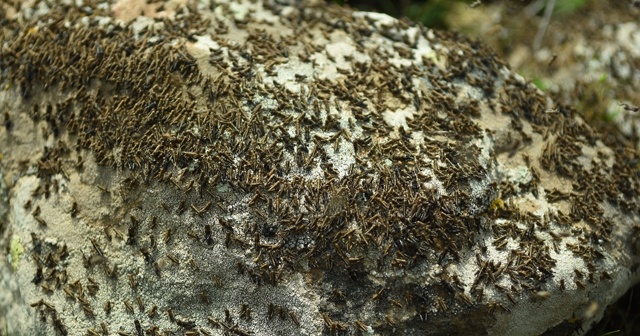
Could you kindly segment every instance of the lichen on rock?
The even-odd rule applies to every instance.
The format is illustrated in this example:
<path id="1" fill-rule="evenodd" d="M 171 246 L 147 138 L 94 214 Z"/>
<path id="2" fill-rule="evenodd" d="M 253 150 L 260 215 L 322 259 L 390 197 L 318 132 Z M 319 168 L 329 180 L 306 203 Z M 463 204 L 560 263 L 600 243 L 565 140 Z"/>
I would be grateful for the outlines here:
<path id="1" fill-rule="evenodd" d="M 637 238 L 637 153 L 591 130 L 570 107 L 559 106 L 516 74 L 480 43 L 452 33 L 439 32 L 379 14 L 360 12 L 315 2 L 243 2 L 91 3 L 79 7 L 42 1 L 21 9 L 1 5 L 0 98 L 6 108 L 0 142 L 7 150 L 1 162 L 9 192 L 8 227 L 26 246 L 18 270 L 5 280 L 21 297 L 0 308 L 11 312 L 9 323 L 14 333 L 70 334 L 191 332 L 205 334 L 267 335 L 374 334 L 538 334 L 575 316 L 593 300 L 603 301 L 593 316 L 571 320 L 577 329 L 597 318 L 606 304 L 639 277 L 626 271 L 639 257 L 632 247 Z M 127 5 L 143 12 L 132 16 Z"/>

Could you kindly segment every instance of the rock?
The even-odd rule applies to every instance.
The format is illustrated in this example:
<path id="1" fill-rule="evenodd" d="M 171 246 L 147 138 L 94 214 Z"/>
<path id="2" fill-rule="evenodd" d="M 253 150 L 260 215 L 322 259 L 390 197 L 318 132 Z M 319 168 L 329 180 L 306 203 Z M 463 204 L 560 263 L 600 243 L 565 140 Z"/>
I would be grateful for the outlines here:
<path id="1" fill-rule="evenodd" d="M 46 1 L 18 8 L 3 4 L 0 62 L 4 128 L 0 132 L 2 174 L 9 201 L 2 201 L 2 266 L 0 311 L 9 335 L 103 334 L 160 335 L 165 333 L 259 335 L 377 334 L 420 335 L 560 335 L 572 330 L 583 331 L 600 318 L 606 306 L 638 281 L 639 246 L 637 153 L 615 137 L 593 131 L 571 107 L 560 106 L 515 73 L 479 43 L 454 34 L 431 30 L 380 14 L 357 12 L 316 2 L 202 3 L 173 1 L 158 5 L 130 4 L 145 15 L 133 16 L 127 4 L 60 5 L 48 9 Z"/>

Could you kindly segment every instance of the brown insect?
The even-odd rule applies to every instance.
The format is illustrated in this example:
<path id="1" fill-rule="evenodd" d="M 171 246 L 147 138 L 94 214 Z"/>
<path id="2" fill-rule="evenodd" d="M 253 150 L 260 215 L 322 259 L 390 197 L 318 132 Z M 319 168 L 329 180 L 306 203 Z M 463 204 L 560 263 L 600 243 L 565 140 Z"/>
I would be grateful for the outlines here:
<path id="1" fill-rule="evenodd" d="M 132 305 L 128 300 L 124 300 L 123 303 L 124 304 L 126 309 L 129 313 L 134 314 L 134 309 Z"/>
<path id="2" fill-rule="evenodd" d="M 140 310 L 140 311 L 144 311 L 145 307 L 144 306 L 143 301 L 141 296 L 137 296 L 136 299 L 136 301 Z"/>
<path id="3" fill-rule="evenodd" d="M 107 315 L 109 315 L 111 311 L 112 308 L 111 301 L 107 300 L 104 305 L 104 308 L 103 308 Z"/>
<path id="4" fill-rule="evenodd" d="M 630 105 L 628 104 L 622 103 L 618 105 L 620 106 L 624 106 L 622 107 L 627 111 L 635 113 L 639 111 L 640 109 L 639 107 Z"/>
<path id="5" fill-rule="evenodd" d="M 78 212 L 78 206 L 77 202 L 73 202 L 70 214 L 72 218 L 75 218 Z"/>
<path id="6" fill-rule="evenodd" d="M 165 245 L 168 243 L 171 238 L 172 234 L 172 229 L 170 228 L 168 228 L 165 232 L 163 236 L 163 241 Z"/>
<path id="7" fill-rule="evenodd" d="M 154 304 L 150 309 L 148 313 L 147 314 L 148 317 L 151 318 L 157 315 L 157 306 Z"/>
<path id="8" fill-rule="evenodd" d="M 242 304 L 241 306 L 240 313 L 240 318 L 246 320 L 250 320 L 251 318 L 251 309 L 246 304 Z"/>
<path id="9" fill-rule="evenodd" d="M 212 236 L 211 225 L 207 224 L 205 226 L 205 241 L 208 245 L 212 245 L 214 242 L 212 238 Z"/>

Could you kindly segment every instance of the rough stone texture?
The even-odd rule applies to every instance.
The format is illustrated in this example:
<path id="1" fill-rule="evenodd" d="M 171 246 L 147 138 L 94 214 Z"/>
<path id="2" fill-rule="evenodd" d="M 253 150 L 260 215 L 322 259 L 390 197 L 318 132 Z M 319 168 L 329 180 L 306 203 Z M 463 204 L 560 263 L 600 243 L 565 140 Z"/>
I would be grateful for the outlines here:
<path id="1" fill-rule="evenodd" d="M 0 4 L 0 59 L 3 124 L 0 137 L 2 175 L 9 199 L 2 202 L 0 313 L 11 335 L 187 333 L 244 335 L 397 334 L 561 335 L 570 330 L 584 330 L 602 316 L 603 308 L 636 282 L 639 246 L 637 153 L 611 137 L 595 133 L 570 107 L 556 105 L 478 43 L 457 35 L 433 31 L 379 14 L 356 12 L 315 2 L 216 3 L 177 1 L 151 4 L 126 2 L 47 7 L 46 2 L 23 3 L 20 9 Z"/>

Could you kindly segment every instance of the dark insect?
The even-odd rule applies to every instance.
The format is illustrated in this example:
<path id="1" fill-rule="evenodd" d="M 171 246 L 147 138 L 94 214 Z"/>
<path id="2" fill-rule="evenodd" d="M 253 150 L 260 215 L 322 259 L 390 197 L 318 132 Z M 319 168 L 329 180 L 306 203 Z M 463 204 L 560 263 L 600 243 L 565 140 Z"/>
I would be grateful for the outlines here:
<path id="1" fill-rule="evenodd" d="M 639 107 L 626 104 L 624 103 L 619 104 L 619 106 L 623 106 L 623 108 L 627 111 L 637 113 L 640 109 Z"/>

